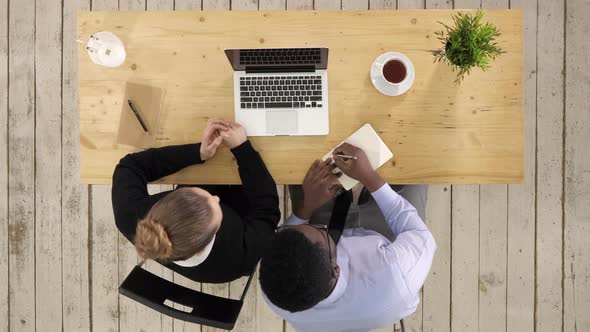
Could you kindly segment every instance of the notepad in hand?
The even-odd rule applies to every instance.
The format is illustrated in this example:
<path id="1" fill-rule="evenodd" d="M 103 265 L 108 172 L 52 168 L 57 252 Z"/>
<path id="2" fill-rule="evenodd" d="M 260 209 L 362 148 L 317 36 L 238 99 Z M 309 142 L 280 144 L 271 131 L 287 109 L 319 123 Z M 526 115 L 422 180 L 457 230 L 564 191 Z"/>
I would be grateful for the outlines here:
<path id="1" fill-rule="evenodd" d="M 392 153 L 372 127 L 371 125 L 367 123 L 345 140 L 339 144 L 337 147 L 346 142 L 359 148 L 364 151 L 373 169 L 377 169 L 393 157 Z M 359 184 L 357 180 L 351 178 L 344 174 L 338 179 L 344 188 L 344 189 L 349 190 L 357 184 Z M 336 146 L 321 159 L 324 160 L 333 156 L 333 152 Z M 337 167 L 334 172 L 341 172 Z"/>

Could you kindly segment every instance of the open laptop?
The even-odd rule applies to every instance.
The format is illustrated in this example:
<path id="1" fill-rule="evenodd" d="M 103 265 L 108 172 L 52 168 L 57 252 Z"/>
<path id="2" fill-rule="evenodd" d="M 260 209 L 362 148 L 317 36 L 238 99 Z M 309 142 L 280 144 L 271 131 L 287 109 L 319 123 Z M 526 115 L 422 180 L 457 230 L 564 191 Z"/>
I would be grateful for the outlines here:
<path id="1" fill-rule="evenodd" d="M 226 49 L 225 52 L 234 70 L 235 121 L 243 126 L 249 136 L 300 135 L 327 135 L 329 131 L 327 76 L 328 48 L 275 48 L 273 49 Z"/>

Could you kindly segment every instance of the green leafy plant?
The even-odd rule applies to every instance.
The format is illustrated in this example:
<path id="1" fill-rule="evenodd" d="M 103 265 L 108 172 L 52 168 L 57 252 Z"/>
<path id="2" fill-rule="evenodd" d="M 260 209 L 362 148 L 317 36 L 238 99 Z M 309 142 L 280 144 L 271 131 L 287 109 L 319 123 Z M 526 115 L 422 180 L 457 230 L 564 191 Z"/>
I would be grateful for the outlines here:
<path id="1" fill-rule="evenodd" d="M 481 10 L 474 13 L 458 13 L 453 15 L 454 26 L 452 27 L 440 22 L 446 30 L 435 33 L 443 44 L 443 48 L 433 52 L 435 57 L 434 62 L 443 62 L 451 66 L 452 70 L 457 72 L 457 77 L 455 83 L 459 84 L 470 71 L 475 67 L 481 68 L 484 71 L 490 67 L 490 62 L 496 59 L 496 57 L 505 52 L 498 47 L 495 38 L 501 34 L 495 26 L 490 23 L 482 23 L 482 19 L 484 14 Z"/>

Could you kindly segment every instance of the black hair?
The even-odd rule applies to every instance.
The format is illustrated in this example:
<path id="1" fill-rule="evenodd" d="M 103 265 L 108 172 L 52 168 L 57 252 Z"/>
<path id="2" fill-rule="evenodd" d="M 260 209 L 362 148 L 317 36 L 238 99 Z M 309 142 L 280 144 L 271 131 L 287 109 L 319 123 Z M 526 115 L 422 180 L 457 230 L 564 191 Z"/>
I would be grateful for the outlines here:
<path id="1" fill-rule="evenodd" d="M 332 289 L 331 284 L 333 268 L 330 263 L 328 250 L 319 243 L 314 244 L 302 233 L 296 230 L 287 229 L 277 233 L 271 243 L 271 248 L 263 257 L 261 262 L 259 280 L 263 291 L 269 300 L 275 305 L 291 312 L 296 312 L 310 309 L 329 295 Z"/>

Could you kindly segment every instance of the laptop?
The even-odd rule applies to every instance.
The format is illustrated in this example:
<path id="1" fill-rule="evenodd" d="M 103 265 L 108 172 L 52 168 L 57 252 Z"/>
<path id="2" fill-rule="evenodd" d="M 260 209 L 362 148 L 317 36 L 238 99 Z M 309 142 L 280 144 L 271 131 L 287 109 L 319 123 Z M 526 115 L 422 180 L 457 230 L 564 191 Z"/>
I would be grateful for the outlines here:
<path id="1" fill-rule="evenodd" d="M 270 49 L 226 49 L 225 52 L 234 70 L 235 121 L 243 126 L 249 136 L 302 135 L 327 135 L 329 131 L 327 76 L 328 48 L 272 48 Z"/>

